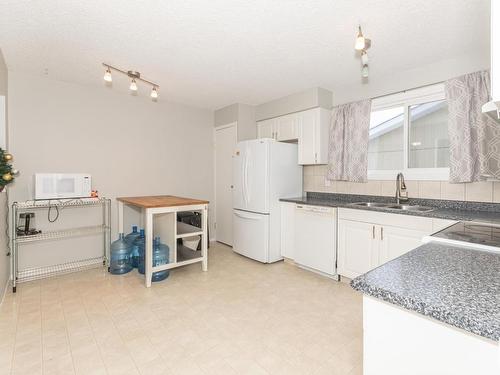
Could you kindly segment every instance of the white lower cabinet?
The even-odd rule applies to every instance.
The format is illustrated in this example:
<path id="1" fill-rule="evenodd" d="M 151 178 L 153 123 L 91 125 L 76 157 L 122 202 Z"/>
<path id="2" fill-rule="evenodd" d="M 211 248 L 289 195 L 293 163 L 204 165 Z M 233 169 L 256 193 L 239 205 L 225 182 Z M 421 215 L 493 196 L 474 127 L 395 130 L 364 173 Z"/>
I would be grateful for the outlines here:
<path id="1" fill-rule="evenodd" d="M 455 221 L 364 210 L 342 208 L 336 209 L 329 207 L 316 207 L 287 202 L 281 202 L 281 228 L 280 239 L 281 256 L 286 258 L 293 259 L 296 263 L 321 272 L 332 275 L 336 274 L 350 278 L 354 278 L 398 257 L 423 244 L 422 238 L 455 223 Z"/>
<path id="2" fill-rule="evenodd" d="M 377 266 L 379 259 L 377 245 L 375 238 L 376 227 L 374 224 L 345 220 L 339 220 L 338 231 L 338 274 L 351 278 L 355 277 L 368 271 Z"/>
<path id="3" fill-rule="evenodd" d="M 347 209 L 341 208 L 338 215 L 338 274 L 349 278 L 353 278 L 369 271 L 374 268 L 398 257 L 423 244 L 421 238 L 454 223 L 453 221 L 371 211 Z"/>
<path id="4" fill-rule="evenodd" d="M 391 226 L 380 226 L 380 239 L 379 260 L 378 264 L 382 264 L 396 258 L 421 245 L 422 245 L 422 238 L 429 233 Z"/>

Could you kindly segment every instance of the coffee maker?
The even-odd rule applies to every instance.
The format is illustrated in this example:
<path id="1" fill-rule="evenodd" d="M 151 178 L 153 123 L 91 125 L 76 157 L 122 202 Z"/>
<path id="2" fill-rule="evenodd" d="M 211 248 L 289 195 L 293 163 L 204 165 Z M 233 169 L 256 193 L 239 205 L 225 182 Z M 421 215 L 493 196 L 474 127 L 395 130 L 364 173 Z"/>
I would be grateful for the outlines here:
<path id="1" fill-rule="evenodd" d="M 34 235 L 38 234 L 42 231 L 36 230 L 35 225 L 35 213 L 33 212 L 27 212 L 25 213 L 20 213 L 19 215 L 18 224 L 16 228 L 18 237 L 19 236 L 21 236 Z"/>

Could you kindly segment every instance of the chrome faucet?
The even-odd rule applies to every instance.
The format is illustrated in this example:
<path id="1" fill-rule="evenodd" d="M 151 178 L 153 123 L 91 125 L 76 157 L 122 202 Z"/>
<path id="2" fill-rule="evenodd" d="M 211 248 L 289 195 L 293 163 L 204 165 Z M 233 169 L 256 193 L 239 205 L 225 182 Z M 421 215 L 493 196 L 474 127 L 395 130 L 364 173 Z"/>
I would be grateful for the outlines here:
<path id="1" fill-rule="evenodd" d="M 406 187 L 404 177 L 402 173 L 401 172 L 397 174 L 396 183 L 396 193 L 395 195 L 397 205 L 398 203 L 399 205 L 401 201 L 408 201 L 408 192 L 406 191 Z"/>

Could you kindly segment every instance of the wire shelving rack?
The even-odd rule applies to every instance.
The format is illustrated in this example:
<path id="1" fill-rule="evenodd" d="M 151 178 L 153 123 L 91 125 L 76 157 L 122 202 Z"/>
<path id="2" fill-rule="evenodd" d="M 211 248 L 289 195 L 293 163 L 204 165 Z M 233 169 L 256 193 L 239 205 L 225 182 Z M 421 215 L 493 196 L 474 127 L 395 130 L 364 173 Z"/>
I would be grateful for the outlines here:
<path id="1" fill-rule="evenodd" d="M 12 283 L 13 292 L 16 292 L 17 284 L 25 282 L 103 266 L 108 265 L 111 237 L 111 200 L 106 198 L 80 198 L 78 199 L 71 199 L 13 202 L 11 212 L 11 243 Z M 102 233 L 103 241 L 103 251 L 102 256 L 88 259 L 84 259 L 47 266 L 29 268 L 20 270 L 18 262 L 19 246 L 26 243 L 30 243 L 40 241 L 49 241 L 68 238 L 97 235 Z M 102 206 L 102 221 L 97 225 L 76 227 L 50 231 L 46 231 L 36 234 L 19 236 L 17 232 L 17 221 L 20 213 L 30 210 L 58 208 L 56 209 L 69 208 L 73 208 L 92 207 L 93 206 Z"/>

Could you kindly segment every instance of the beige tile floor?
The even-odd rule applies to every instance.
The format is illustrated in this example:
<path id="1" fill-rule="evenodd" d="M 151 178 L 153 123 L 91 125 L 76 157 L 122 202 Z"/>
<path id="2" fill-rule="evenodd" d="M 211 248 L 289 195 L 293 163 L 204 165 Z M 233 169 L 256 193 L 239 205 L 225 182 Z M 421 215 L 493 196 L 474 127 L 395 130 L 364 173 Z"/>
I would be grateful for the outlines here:
<path id="1" fill-rule="evenodd" d="M 172 271 L 169 278 L 147 290 L 136 270 L 124 276 L 112 276 L 102 268 L 20 285 L 17 294 L 8 293 L 0 309 L 0 374 L 164 374 L 168 375 L 281 374 L 306 374 L 357 375 L 362 373 L 362 298 L 347 285 L 330 280 L 282 262 L 270 265 L 263 265 L 235 254 L 226 246 L 215 244 L 210 248 L 209 271 L 204 274 L 197 264 Z"/>

